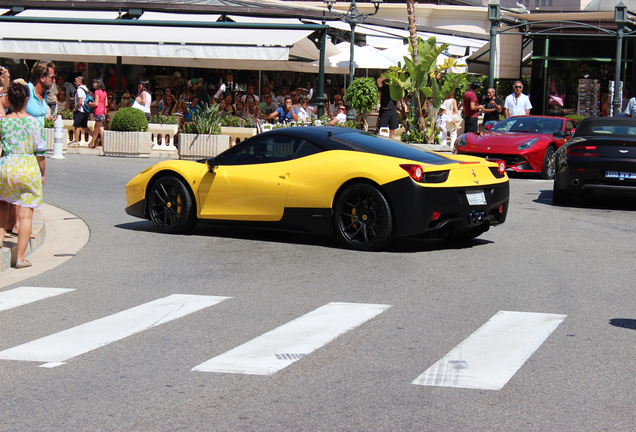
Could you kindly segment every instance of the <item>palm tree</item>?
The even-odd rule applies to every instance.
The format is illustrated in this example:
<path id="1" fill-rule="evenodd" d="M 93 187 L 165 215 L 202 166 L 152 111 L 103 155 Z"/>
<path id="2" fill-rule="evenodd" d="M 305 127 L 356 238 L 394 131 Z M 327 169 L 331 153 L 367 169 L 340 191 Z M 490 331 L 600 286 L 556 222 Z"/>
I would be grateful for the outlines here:
<path id="1" fill-rule="evenodd" d="M 406 4 L 408 16 L 409 29 L 410 37 L 410 41 L 413 52 L 413 58 L 416 65 L 418 60 L 418 38 L 416 25 L 415 8 L 415 0 L 406 0 Z"/>

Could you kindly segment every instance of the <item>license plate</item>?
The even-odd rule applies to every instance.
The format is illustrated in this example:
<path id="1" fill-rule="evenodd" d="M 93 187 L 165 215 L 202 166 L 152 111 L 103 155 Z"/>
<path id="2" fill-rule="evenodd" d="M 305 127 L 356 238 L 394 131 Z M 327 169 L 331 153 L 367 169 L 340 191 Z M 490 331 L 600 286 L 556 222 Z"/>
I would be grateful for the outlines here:
<path id="1" fill-rule="evenodd" d="M 472 205 L 485 205 L 487 204 L 483 190 L 476 190 L 472 191 L 466 191 L 466 196 L 469 204 Z"/>
<path id="2" fill-rule="evenodd" d="M 629 179 L 636 179 L 636 173 L 632 172 L 609 171 L 608 171 L 606 171 L 606 173 L 605 177 L 608 178 Z"/>

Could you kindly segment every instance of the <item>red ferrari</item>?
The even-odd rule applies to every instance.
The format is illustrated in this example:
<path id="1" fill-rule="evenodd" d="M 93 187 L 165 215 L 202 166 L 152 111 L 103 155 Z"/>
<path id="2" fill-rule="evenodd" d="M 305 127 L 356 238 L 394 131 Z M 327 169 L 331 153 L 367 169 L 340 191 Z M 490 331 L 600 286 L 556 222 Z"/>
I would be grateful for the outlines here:
<path id="1" fill-rule="evenodd" d="M 458 154 L 478 156 L 488 159 L 505 160 L 506 170 L 521 173 L 542 173 L 543 177 L 549 179 L 554 178 L 554 152 L 566 142 L 566 137 L 573 133 L 579 123 L 571 119 L 562 117 L 528 116 L 518 116 L 505 119 L 490 128 L 486 126 L 482 134 L 468 133 L 461 135 L 457 140 L 456 150 Z"/>

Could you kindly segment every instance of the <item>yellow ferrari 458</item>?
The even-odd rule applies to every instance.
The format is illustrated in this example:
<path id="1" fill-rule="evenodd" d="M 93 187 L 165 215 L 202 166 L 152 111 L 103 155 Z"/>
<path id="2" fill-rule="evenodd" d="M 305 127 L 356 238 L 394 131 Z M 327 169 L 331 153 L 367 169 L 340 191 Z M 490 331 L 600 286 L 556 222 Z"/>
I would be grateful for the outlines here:
<path id="1" fill-rule="evenodd" d="M 338 236 L 347 247 L 362 250 L 383 249 L 395 239 L 410 236 L 463 239 L 473 238 L 506 220 L 509 197 L 509 186 L 504 163 L 468 156 L 447 156 L 394 140 L 352 129 L 322 126 L 278 129 L 263 133 L 242 142 L 215 157 L 201 161 L 163 161 L 145 170 L 132 179 L 126 186 L 127 214 L 151 220 L 158 230 L 168 233 L 182 233 L 193 229 L 199 221 L 238 224 L 307 231 Z"/>

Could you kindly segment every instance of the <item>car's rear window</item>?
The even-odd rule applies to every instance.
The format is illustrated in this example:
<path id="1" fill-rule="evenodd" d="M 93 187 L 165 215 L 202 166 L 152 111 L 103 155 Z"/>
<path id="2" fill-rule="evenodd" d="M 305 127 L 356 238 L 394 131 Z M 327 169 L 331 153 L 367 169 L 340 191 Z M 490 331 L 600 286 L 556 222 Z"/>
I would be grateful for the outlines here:
<path id="1" fill-rule="evenodd" d="M 417 161 L 427 164 L 440 165 L 447 164 L 456 162 L 441 155 L 410 144 L 402 143 L 386 138 L 367 133 L 357 132 L 340 133 L 329 138 L 341 144 L 347 145 L 353 149 L 351 150 L 365 151 L 386 156 Z M 348 145 L 349 142 L 354 145 Z"/>
<path id="2" fill-rule="evenodd" d="M 592 132 L 595 134 L 600 134 L 611 135 L 615 134 L 624 135 L 636 135 L 636 126 L 629 126 L 607 125 L 597 126 L 592 128 Z"/>

